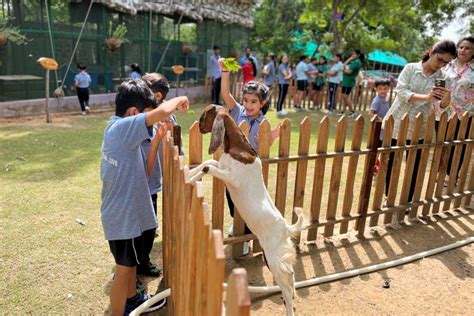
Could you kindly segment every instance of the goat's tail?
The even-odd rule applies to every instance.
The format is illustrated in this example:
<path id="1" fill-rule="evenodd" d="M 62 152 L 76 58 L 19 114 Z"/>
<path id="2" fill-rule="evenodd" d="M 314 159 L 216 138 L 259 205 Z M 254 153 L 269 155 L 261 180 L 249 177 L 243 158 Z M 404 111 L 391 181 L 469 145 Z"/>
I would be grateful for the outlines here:
<path id="1" fill-rule="evenodd" d="M 296 223 L 288 226 L 290 237 L 298 233 L 304 229 L 305 229 L 303 211 L 301 208 L 296 207 L 294 210 L 294 211 L 298 218 Z"/>

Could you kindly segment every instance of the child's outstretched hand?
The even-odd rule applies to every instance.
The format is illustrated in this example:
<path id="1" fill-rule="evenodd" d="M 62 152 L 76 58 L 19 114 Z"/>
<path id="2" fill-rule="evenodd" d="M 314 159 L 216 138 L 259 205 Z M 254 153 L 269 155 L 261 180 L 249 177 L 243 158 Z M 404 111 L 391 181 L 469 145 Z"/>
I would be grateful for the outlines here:
<path id="1" fill-rule="evenodd" d="M 271 130 L 270 137 L 270 144 L 274 144 L 272 143 L 278 138 L 280 133 L 281 123 L 277 123 L 279 124 L 274 128 Z"/>
<path id="2" fill-rule="evenodd" d="M 178 101 L 178 102 L 176 106 L 176 110 L 178 110 L 182 112 L 184 112 L 188 111 L 189 107 L 189 100 L 187 96 L 180 96 L 182 97 L 177 97 Z"/>

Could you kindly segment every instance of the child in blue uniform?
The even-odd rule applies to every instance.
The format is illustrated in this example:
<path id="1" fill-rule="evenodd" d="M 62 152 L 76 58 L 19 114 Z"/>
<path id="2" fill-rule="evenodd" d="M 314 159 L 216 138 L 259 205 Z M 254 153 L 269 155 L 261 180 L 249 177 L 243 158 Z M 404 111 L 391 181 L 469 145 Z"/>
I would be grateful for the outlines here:
<path id="1" fill-rule="evenodd" d="M 83 64 L 78 64 L 77 66 L 80 71 L 74 78 L 74 83 L 77 95 L 80 103 L 81 109 L 81 114 L 84 115 L 88 114 L 90 112 L 89 103 L 89 89 L 91 81 L 91 77 L 87 72 L 87 66 Z"/>

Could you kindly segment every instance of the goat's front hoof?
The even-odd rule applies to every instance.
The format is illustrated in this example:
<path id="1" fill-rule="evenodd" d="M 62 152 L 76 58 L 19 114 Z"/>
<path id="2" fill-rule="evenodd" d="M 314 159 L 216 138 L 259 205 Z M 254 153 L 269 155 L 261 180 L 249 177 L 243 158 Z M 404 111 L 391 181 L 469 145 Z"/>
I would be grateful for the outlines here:
<path id="1" fill-rule="evenodd" d="M 207 174 L 209 170 L 209 168 L 210 167 L 206 166 L 202 169 L 203 172 Z"/>

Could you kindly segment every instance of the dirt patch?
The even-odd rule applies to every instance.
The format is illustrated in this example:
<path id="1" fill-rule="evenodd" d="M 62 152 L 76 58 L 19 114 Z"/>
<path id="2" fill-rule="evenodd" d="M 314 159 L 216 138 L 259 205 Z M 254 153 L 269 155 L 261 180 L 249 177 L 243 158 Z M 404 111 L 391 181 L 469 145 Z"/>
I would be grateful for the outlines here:
<path id="1" fill-rule="evenodd" d="M 295 299 L 296 315 L 340 314 L 345 313 L 372 314 L 422 314 L 443 313 L 467 314 L 466 305 L 472 302 L 474 267 L 474 244 L 470 245 L 394 268 L 307 288 L 297 290 Z M 471 236 L 474 229 L 474 214 L 448 213 L 411 224 L 405 224 L 399 229 L 386 229 L 378 228 L 372 233 L 368 233 L 364 240 L 357 239 L 354 232 L 325 240 L 320 236 L 316 244 L 302 245 L 295 268 L 296 281 L 303 280 L 389 261 L 446 245 Z M 240 266 L 247 269 L 250 285 L 273 285 L 272 275 L 263 263 L 260 254 L 237 261 L 228 260 L 226 264 L 226 275 L 234 268 Z M 279 294 L 271 295 L 252 294 L 252 315 L 284 315 L 284 307 Z M 390 289 L 383 288 L 384 281 L 390 281 Z M 226 255 L 231 255 L 229 247 Z"/>

